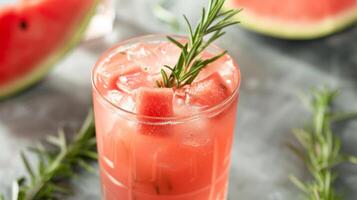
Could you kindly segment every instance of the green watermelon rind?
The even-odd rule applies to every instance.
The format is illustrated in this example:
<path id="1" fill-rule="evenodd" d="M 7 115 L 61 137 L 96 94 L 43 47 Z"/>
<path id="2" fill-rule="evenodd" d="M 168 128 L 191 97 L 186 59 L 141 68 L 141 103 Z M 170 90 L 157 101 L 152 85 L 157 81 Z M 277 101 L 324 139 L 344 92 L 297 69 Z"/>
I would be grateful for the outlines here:
<path id="1" fill-rule="evenodd" d="M 282 39 L 301 40 L 309 40 L 324 37 L 342 30 L 350 26 L 351 26 L 357 22 L 357 6 L 350 9 L 322 21 L 317 22 L 317 23 L 292 25 L 287 22 L 279 22 L 272 20 L 274 19 L 269 20 L 266 16 L 262 17 L 258 17 L 256 14 L 252 14 L 249 10 L 245 9 L 239 14 L 235 17 L 241 22 L 242 26 L 250 30 L 273 37 Z M 228 2 L 224 9 L 229 9 L 233 7 L 231 2 Z"/>
<path id="2" fill-rule="evenodd" d="M 93 15 L 95 14 L 98 3 L 99 5 L 99 0 L 94 0 L 92 8 L 86 13 L 88 13 L 83 19 L 75 30 L 71 37 L 67 39 L 67 41 L 64 46 L 52 54 L 45 60 L 40 64 L 34 67 L 34 70 L 30 73 L 20 78 L 9 83 L 4 86 L 0 86 L 0 100 L 4 99 L 19 93 L 27 89 L 35 84 L 41 80 L 45 76 L 46 76 L 55 64 L 64 57 L 75 47 L 79 44 L 85 31 L 88 26 Z"/>

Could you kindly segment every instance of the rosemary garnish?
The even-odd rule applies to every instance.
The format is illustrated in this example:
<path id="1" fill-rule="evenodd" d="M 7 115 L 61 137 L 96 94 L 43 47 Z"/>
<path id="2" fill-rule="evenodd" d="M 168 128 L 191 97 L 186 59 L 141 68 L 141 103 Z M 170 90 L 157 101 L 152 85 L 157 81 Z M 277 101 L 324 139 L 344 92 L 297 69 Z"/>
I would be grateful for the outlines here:
<path id="1" fill-rule="evenodd" d="M 208 65 L 208 64 L 213 62 L 225 55 L 226 51 L 223 52 L 209 59 L 204 59 L 200 58 L 200 53 L 208 47 L 213 42 L 225 34 L 222 30 L 226 27 L 239 23 L 238 21 L 233 20 L 233 17 L 242 10 L 233 9 L 221 12 L 223 6 L 226 0 L 209 0 L 208 11 L 203 7 L 201 18 L 194 31 L 186 16 L 184 14 L 184 18 L 188 26 L 189 33 L 188 42 L 183 44 L 174 38 L 167 35 L 168 40 L 180 48 L 181 52 L 178 60 L 175 66 L 171 67 L 166 65 L 164 67 L 170 70 L 169 76 L 164 69 L 161 69 L 162 80 L 157 82 L 158 87 L 176 87 L 178 88 L 188 84 L 191 84 L 198 75 L 200 71 Z M 207 40 L 205 40 L 205 36 L 209 35 L 211 34 Z"/>
<path id="2" fill-rule="evenodd" d="M 334 187 L 334 183 L 338 175 L 335 169 L 336 166 L 344 162 L 349 162 L 357 164 L 357 158 L 353 156 L 348 156 L 341 153 L 341 140 L 337 135 L 333 133 L 331 126 L 337 120 L 346 120 L 356 116 L 356 114 L 346 113 L 346 115 L 336 113 L 332 111 L 332 104 L 337 92 L 325 88 L 321 90 L 313 90 L 313 96 L 308 102 L 313 114 L 312 124 L 307 128 L 294 130 L 294 134 L 303 149 L 302 149 L 290 144 L 289 146 L 304 162 L 312 177 L 312 181 L 303 182 L 294 176 L 290 177 L 291 181 L 300 189 L 303 191 L 306 200 L 337 200 L 342 198 L 336 191 Z"/>
<path id="3" fill-rule="evenodd" d="M 13 183 L 12 188 L 12 200 L 37 200 L 60 199 L 61 195 L 66 195 L 71 193 L 70 187 L 68 185 L 68 179 L 76 175 L 76 172 L 79 166 L 89 171 L 95 171 L 88 162 L 97 160 L 96 145 L 93 117 L 92 113 L 90 112 L 80 130 L 74 138 L 72 142 L 68 144 L 63 131 L 59 131 L 59 136 L 57 137 L 52 136 L 48 138 L 48 142 L 56 147 L 57 151 L 51 151 L 47 150 L 40 144 L 35 148 L 29 149 L 38 156 L 38 161 L 36 169 L 31 165 L 26 155 L 22 152 L 21 156 L 28 173 L 28 177 L 22 177 Z M 0 200 L 5 200 L 4 196 L 0 195 Z"/>

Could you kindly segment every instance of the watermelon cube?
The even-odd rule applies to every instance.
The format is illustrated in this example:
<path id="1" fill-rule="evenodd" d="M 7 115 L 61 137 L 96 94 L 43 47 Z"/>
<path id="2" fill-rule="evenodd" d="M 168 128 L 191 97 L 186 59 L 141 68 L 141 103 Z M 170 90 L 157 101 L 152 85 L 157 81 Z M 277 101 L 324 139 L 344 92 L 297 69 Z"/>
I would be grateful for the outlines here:
<path id="1" fill-rule="evenodd" d="M 155 117 L 169 117 L 173 116 L 174 111 L 173 110 L 173 99 L 174 93 L 172 89 L 168 88 L 151 88 L 143 87 L 138 90 L 136 96 L 136 110 L 139 116 L 144 122 L 139 124 L 139 132 L 146 135 L 166 135 L 170 132 L 169 125 L 150 124 L 150 122 L 158 122 L 163 121 L 158 119 L 150 119 L 144 118 L 144 116 Z"/>
<path id="2" fill-rule="evenodd" d="M 205 106 L 210 107 L 215 105 L 225 100 L 231 93 L 232 92 L 230 88 L 227 84 L 226 82 L 218 72 L 215 72 L 209 76 L 197 82 L 192 83 L 190 87 L 188 87 L 187 91 L 186 91 L 189 96 L 190 100 L 190 103 L 194 104 L 198 104 L 201 106 Z"/>

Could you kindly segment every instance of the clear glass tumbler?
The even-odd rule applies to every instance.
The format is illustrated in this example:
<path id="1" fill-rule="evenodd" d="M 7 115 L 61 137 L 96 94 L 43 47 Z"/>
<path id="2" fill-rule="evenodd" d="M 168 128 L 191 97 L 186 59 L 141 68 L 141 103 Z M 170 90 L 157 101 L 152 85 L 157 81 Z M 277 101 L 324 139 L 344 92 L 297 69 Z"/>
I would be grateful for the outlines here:
<path id="1" fill-rule="evenodd" d="M 155 117 L 137 114 L 133 111 L 129 111 L 126 107 L 116 104 L 115 99 L 108 97 L 106 92 L 110 86 L 103 85 L 102 78 L 98 74 L 103 73 L 103 69 L 107 67 L 119 76 L 116 66 L 122 65 L 123 69 L 128 68 L 123 60 L 116 60 L 129 53 L 124 52 L 129 48 L 143 44 L 148 44 L 159 47 L 167 39 L 162 35 L 154 35 L 132 39 L 121 43 L 106 52 L 97 63 L 92 72 L 93 98 L 99 157 L 102 193 L 103 200 L 223 200 L 227 199 L 227 191 L 231 153 L 239 92 L 240 76 L 238 67 L 228 54 L 224 63 L 231 63 L 235 71 L 236 82 L 229 96 L 224 100 L 213 106 L 193 114 L 167 117 Z M 218 48 L 211 46 L 208 51 L 215 53 L 222 51 Z M 111 76 L 110 72 L 105 74 L 104 79 Z M 162 55 L 154 59 L 165 59 Z M 140 55 L 149 55 L 142 51 Z M 151 62 L 150 58 L 147 62 Z"/>

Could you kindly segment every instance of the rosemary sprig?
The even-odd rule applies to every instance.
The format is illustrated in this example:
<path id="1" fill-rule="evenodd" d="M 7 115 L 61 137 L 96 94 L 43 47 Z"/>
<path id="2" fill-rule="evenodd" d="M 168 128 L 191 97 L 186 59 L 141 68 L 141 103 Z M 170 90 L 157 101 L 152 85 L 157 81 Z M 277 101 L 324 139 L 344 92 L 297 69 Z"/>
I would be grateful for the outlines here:
<path id="1" fill-rule="evenodd" d="M 240 22 L 233 20 L 233 17 L 241 11 L 233 9 L 222 12 L 220 12 L 226 0 L 209 0 L 208 9 L 203 8 L 201 18 L 194 30 L 186 16 L 184 14 L 184 18 L 188 26 L 189 33 L 188 42 L 183 44 L 174 38 L 167 35 L 168 40 L 180 48 L 181 52 L 175 67 L 165 66 L 171 73 L 168 75 L 164 69 L 161 69 L 162 80 L 157 82 L 158 87 L 176 87 L 178 88 L 188 84 L 191 84 L 198 75 L 200 71 L 208 65 L 208 64 L 213 62 L 225 55 L 226 51 L 223 52 L 209 59 L 204 59 L 200 58 L 200 53 L 216 40 L 225 34 L 222 29 Z M 206 41 L 205 36 L 209 35 L 210 35 Z"/>
<path id="2" fill-rule="evenodd" d="M 51 151 L 47 150 L 40 144 L 35 148 L 29 149 L 38 156 L 38 161 L 36 169 L 31 165 L 25 153 L 20 154 L 28 173 L 28 176 L 21 177 L 12 184 L 12 200 L 37 200 L 60 199 L 61 195 L 66 195 L 71 193 L 70 187 L 68 185 L 67 180 L 76 175 L 77 168 L 80 167 L 90 171 L 94 171 L 89 162 L 97 159 L 95 134 L 93 118 L 92 112 L 90 112 L 80 130 L 74 138 L 72 142 L 68 144 L 63 131 L 60 131 L 58 137 L 50 136 L 47 141 L 56 147 L 57 151 Z M 0 195 L 0 200 L 4 200 L 4 197 Z"/>
<path id="3" fill-rule="evenodd" d="M 337 122 L 333 119 L 349 119 L 345 117 L 337 118 L 343 116 L 340 114 L 335 114 L 332 110 L 332 104 L 337 92 L 336 90 L 330 90 L 326 88 L 319 90 L 313 90 L 313 95 L 309 102 L 309 105 L 313 113 L 313 117 L 312 124 L 307 128 L 294 130 L 294 134 L 303 149 L 290 144 L 289 147 L 303 160 L 311 175 L 312 180 L 305 183 L 294 176 L 290 176 L 291 181 L 300 189 L 303 191 L 306 200 L 338 200 L 342 198 L 336 191 L 334 187 L 334 183 L 338 175 L 335 169 L 336 166 L 344 162 L 350 162 L 356 164 L 357 157 L 344 155 L 341 151 L 341 141 L 339 137 L 333 133 L 331 126 L 333 122 Z M 348 113 L 347 117 L 356 117 L 356 114 Z"/>

